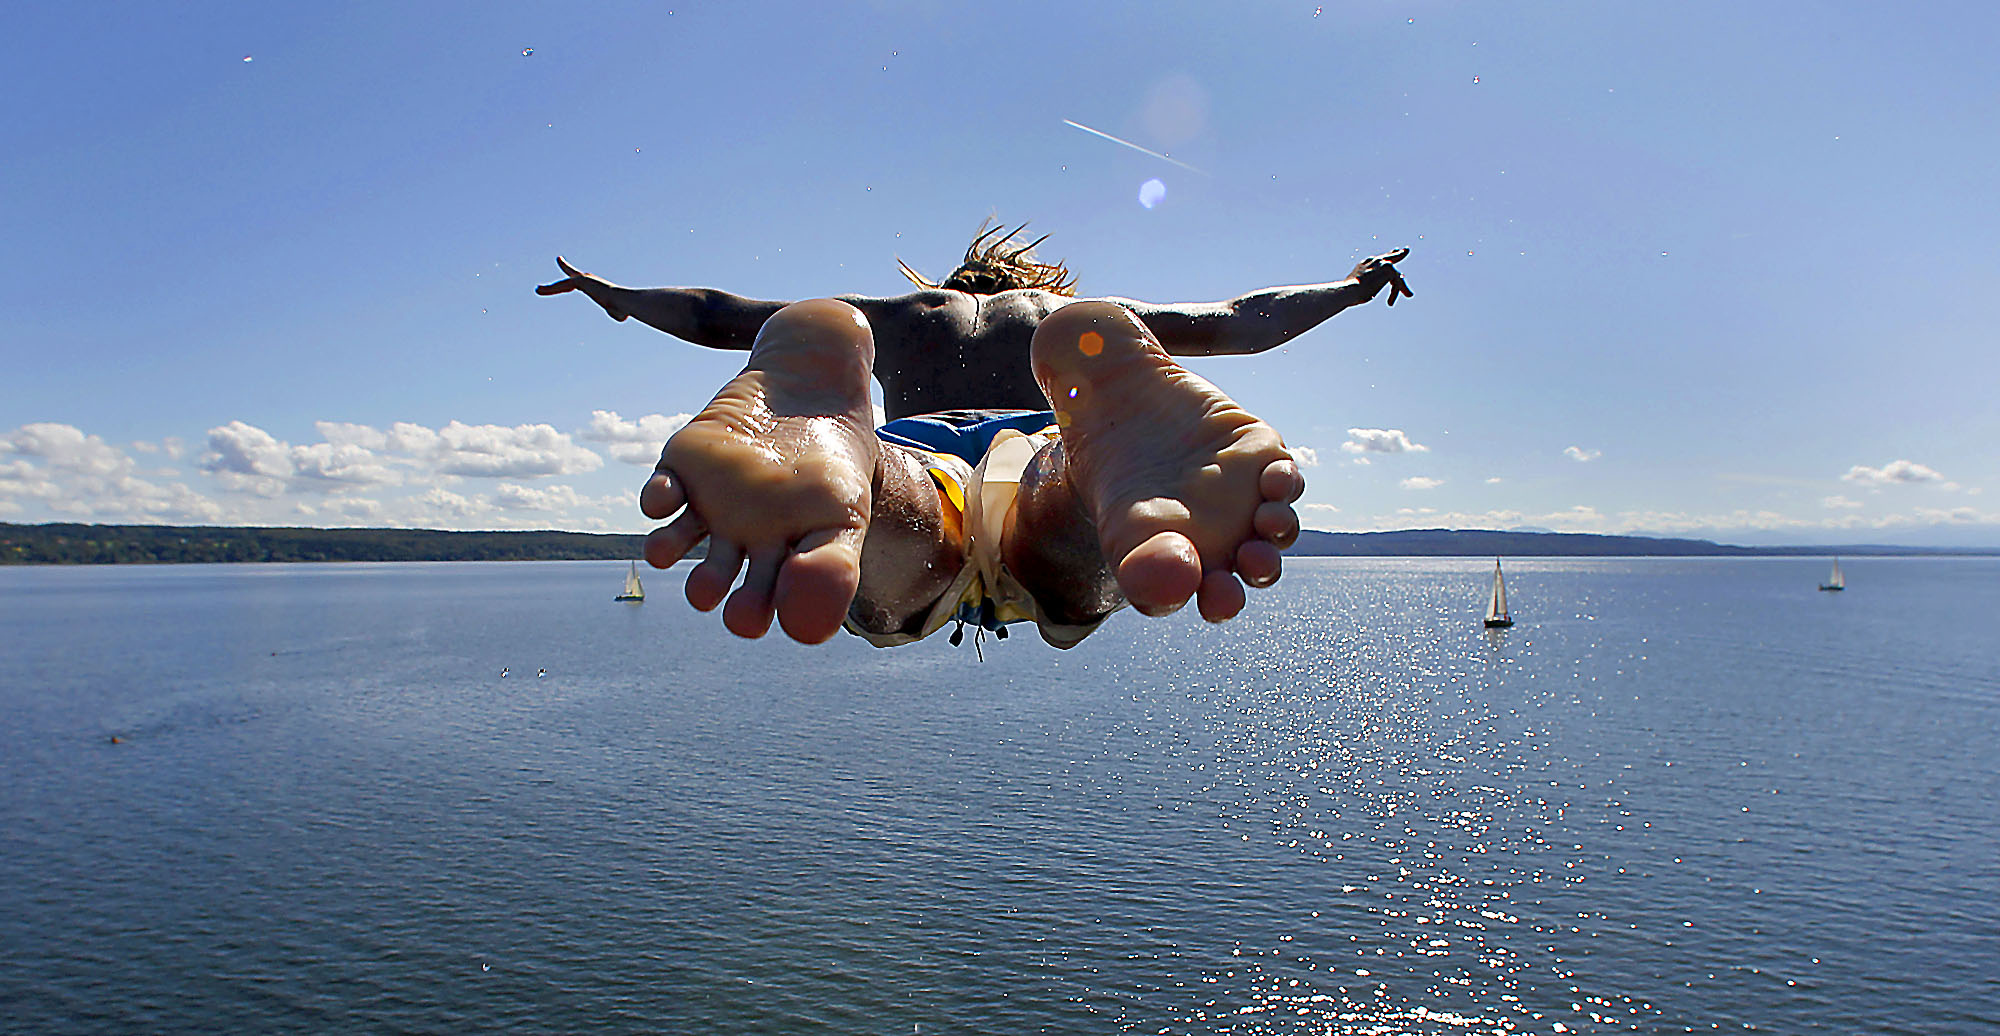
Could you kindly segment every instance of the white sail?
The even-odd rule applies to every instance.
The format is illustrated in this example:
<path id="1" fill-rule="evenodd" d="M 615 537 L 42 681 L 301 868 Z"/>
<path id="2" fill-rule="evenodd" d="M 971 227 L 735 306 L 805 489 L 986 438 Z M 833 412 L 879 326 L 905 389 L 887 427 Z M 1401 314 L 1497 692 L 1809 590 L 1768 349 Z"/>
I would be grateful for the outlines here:
<path id="1" fill-rule="evenodd" d="M 1496 560 L 1489 605 L 1485 618 L 1486 625 L 1491 626 L 1510 625 L 1511 621 L 1506 600 L 1506 593 L 1499 560 Z"/>
<path id="2" fill-rule="evenodd" d="M 636 561 L 629 566 L 623 591 L 617 599 L 622 600 L 643 600 L 644 592 L 636 568 Z"/>
<path id="3" fill-rule="evenodd" d="M 1844 588 L 1844 577 L 1841 571 L 1837 558 L 1832 561 L 1832 568 L 1828 584 L 1828 586 L 1836 588 Z"/>

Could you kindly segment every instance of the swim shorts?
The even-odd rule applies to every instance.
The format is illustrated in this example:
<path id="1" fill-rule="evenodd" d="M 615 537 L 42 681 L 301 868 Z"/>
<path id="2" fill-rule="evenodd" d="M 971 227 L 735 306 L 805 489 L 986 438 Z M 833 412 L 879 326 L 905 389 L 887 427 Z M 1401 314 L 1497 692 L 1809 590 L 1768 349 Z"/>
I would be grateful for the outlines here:
<path id="1" fill-rule="evenodd" d="M 876 431 L 879 439 L 923 452 L 943 506 L 957 513 L 964 531 L 965 561 L 956 580 L 937 599 L 914 628 L 883 634 L 862 630 L 850 619 L 846 629 L 883 648 L 918 641 L 952 622 L 1005 636 L 1004 626 L 1033 620 L 1045 641 L 1058 648 L 1071 648 L 1095 630 L 1104 617 L 1080 626 L 1053 622 L 1000 561 L 1001 535 L 1023 471 L 1039 450 L 1059 436 L 1052 411 L 985 410 L 945 412 L 892 420 Z"/>

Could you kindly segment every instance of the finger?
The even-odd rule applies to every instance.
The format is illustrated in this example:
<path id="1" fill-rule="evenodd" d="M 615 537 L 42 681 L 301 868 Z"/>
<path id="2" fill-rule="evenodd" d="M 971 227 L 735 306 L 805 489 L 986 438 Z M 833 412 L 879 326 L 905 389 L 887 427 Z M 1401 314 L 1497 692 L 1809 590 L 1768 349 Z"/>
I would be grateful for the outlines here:
<path id="1" fill-rule="evenodd" d="M 643 557 L 654 568 L 665 569 L 682 559 L 707 533 L 707 528 L 698 515 L 689 509 L 667 525 L 655 530 L 647 536 L 643 546 Z"/>
<path id="2" fill-rule="evenodd" d="M 1413 293 L 1408 288 L 1406 283 L 1400 273 L 1391 267 L 1391 277 L 1389 286 L 1388 305 L 1393 306 L 1399 296 L 1406 297 L 1413 297 Z"/>
<path id="3" fill-rule="evenodd" d="M 774 591 L 784 553 L 780 551 L 761 551 L 751 556 L 748 573 L 742 585 L 729 598 L 723 614 L 724 625 L 731 632 L 742 637 L 753 639 L 763 636 L 769 629 L 774 615 Z"/>
<path id="4" fill-rule="evenodd" d="M 1204 574 L 1197 595 L 1197 604 L 1199 612 L 1206 621 L 1213 623 L 1224 622 L 1236 616 L 1244 606 L 1246 599 L 1242 583 L 1229 570 L 1215 569 Z"/>
<path id="5" fill-rule="evenodd" d="M 538 295 L 551 296 L 575 290 L 576 286 L 573 282 L 565 280 L 538 286 L 535 290 Z"/>
<path id="6" fill-rule="evenodd" d="M 1267 542 L 1280 549 L 1290 546 L 1298 537 L 1300 525 L 1296 512 L 1290 505 L 1274 501 L 1268 501 L 1258 506 L 1253 515 L 1253 528 L 1260 540 Z"/>
<path id="7" fill-rule="evenodd" d="M 640 509 L 646 517 L 656 520 L 666 520 L 686 504 L 685 492 L 670 472 L 662 469 L 655 472 L 643 486 L 639 497 Z"/>
<path id="8" fill-rule="evenodd" d="M 1401 247 L 1381 257 L 1387 262 L 1392 263 L 1398 262 L 1407 257 L 1410 251 L 1408 247 Z"/>
<path id="9" fill-rule="evenodd" d="M 1282 567 L 1282 556 L 1278 547 L 1264 540 L 1249 540 L 1239 547 L 1235 558 L 1238 575 L 1250 586 L 1260 588 L 1269 587 L 1280 578 Z"/>
<path id="10" fill-rule="evenodd" d="M 556 260 L 557 264 L 567 277 L 574 279 L 586 276 L 580 271 L 573 267 L 565 261 L 563 257 L 557 255 Z"/>
<path id="11" fill-rule="evenodd" d="M 722 603 L 743 564 L 744 552 L 734 541 L 711 535 L 707 556 L 689 574 L 685 588 L 686 597 L 692 607 L 704 612 L 710 611 Z"/>

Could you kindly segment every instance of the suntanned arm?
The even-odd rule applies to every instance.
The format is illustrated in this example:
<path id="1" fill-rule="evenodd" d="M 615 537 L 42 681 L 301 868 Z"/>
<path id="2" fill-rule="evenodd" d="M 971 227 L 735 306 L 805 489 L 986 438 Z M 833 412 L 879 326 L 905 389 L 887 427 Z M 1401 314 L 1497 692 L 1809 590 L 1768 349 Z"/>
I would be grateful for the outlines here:
<path id="1" fill-rule="evenodd" d="M 1358 263 L 1347 279 L 1331 283 L 1265 288 L 1224 302 L 1164 305 L 1124 299 L 1110 299 L 1133 310 L 1155 334 L 1168 353 L 1178 355 L 1221 355 L 1258 353 L 1281 345 L 1346 309 L 1373 299 L 1386 285 L 1392 288 L 1388 304 L 1412 295 L 1394 265 L 1409 254 L 1406 248 Z"/>
<path id="2" fill-rule="evenodd" d="M 537 294 L 546 296 L 578 291 L 597 303 L 614 320 L 638 319 L 643 323 L 698 345 L 719 349 L 748 350 L 765 321 L 787 303 L 750 299 L 719 290 L 702 288 L 667 288 L 637 289 L 616 285 L 572 267 L 559 256 L 556 263 L 566 276 L 563 280 L 536 287 Z"/>

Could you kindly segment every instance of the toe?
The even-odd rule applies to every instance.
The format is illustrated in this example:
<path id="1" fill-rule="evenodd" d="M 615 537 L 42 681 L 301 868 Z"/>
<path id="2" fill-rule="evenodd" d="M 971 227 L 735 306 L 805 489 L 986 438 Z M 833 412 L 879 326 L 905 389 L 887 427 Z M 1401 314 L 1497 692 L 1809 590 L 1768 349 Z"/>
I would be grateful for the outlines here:
<path id="1" fill-rule="evenodd" d="M 1234 575 L 1224 569 L 1215 569 L 1204 574 L 1197 595 L 1198 610 L 1205 620 L 1212 623 L 1220 623 L 1235 617 L 1245 605 L 1245 593 L 1242 585 Z"/>
<path id="2" fill-rule="evenodd" d="M 841 627 L 858 588 L 861 533 L 854 529 L 818 532 L 801 541 L 795 553 L 785 560 L 777 575 L 775 596 L 777 619 L 787 635 L 804 644 L 818 644 L 832 637 Z"/>
<path id="3" fill-rule="evenodd" d="M 644 558 L 652 567 L 665 569 L 682 559 L 708 532 L 706 526 L 692 510 L 686 510 L 672 522 L 650 533 L 644 542 L 642 553 Z"/>
<path id="4" fill-rule="evenodd" d="M 1271 461 L 1260 474 L 1260 492 L 1265 500 L 1289 503 L 1296 501 L 1304 491 L 1305 481 L 1295 462 L 1288 457 Z"/>
<path id="5" fill-rule="evenodd" d="M 1200 588 L 1202 581 L 1201 561 L 1194 545 L 1184 534 L 1164 530 L 1152 536 L 1126 555 L 1117 566 L 1117 581 L 1131 605 L 1143 614 L 1156 617 L 1169 614 L 1178 609 Z"/>
<path id="6" fill-rule="evenodd" d="M 669 471 L 657 470 L 643 486 L 640 495 L 640 509 L 649 519 L 664 520 L 680 510 L 686 501 L 685 492 Z"/>
<path id="7" fill-rule="evenodd" d="M 736 543 L 711 535 L 707 556 L 689 574 L 685 588 L 686 599 L 699 611 L 710 611 L 721 604 L 742 565 L 744 552 Z"/>
<path id="8" fill-rule="evenodd" d="M 1235 554 L 1236 570 L 1246 584 L 1255 587 L 1267 587 L 1275 583 L 1280 577 L 1282 565 L 1282 556 L 1277 547 L 1265 540 L 1250 540 L 1241 545 Z"/>
<path id="9" fill-rule="evenodd" d="M 1259 538 L 1280 549 L 1290 546 L 1298 537 L 1300 526 L 1296 511 L 1287 504 L 1274 501 L 1267 501 L 1257 507 L 1253 515 L 1253 529 Z"/>
<path id="10" fill-rule="evenodd" d="M 752 554 L 744 583 L 729 598 L 723 614 L 723 624 L 730 632 L 742 637 L 753 639 L 763 636 L 768 630 L 772 621 L 774 592 L 783 555 L 780 551 L 761 551 Z"/>

